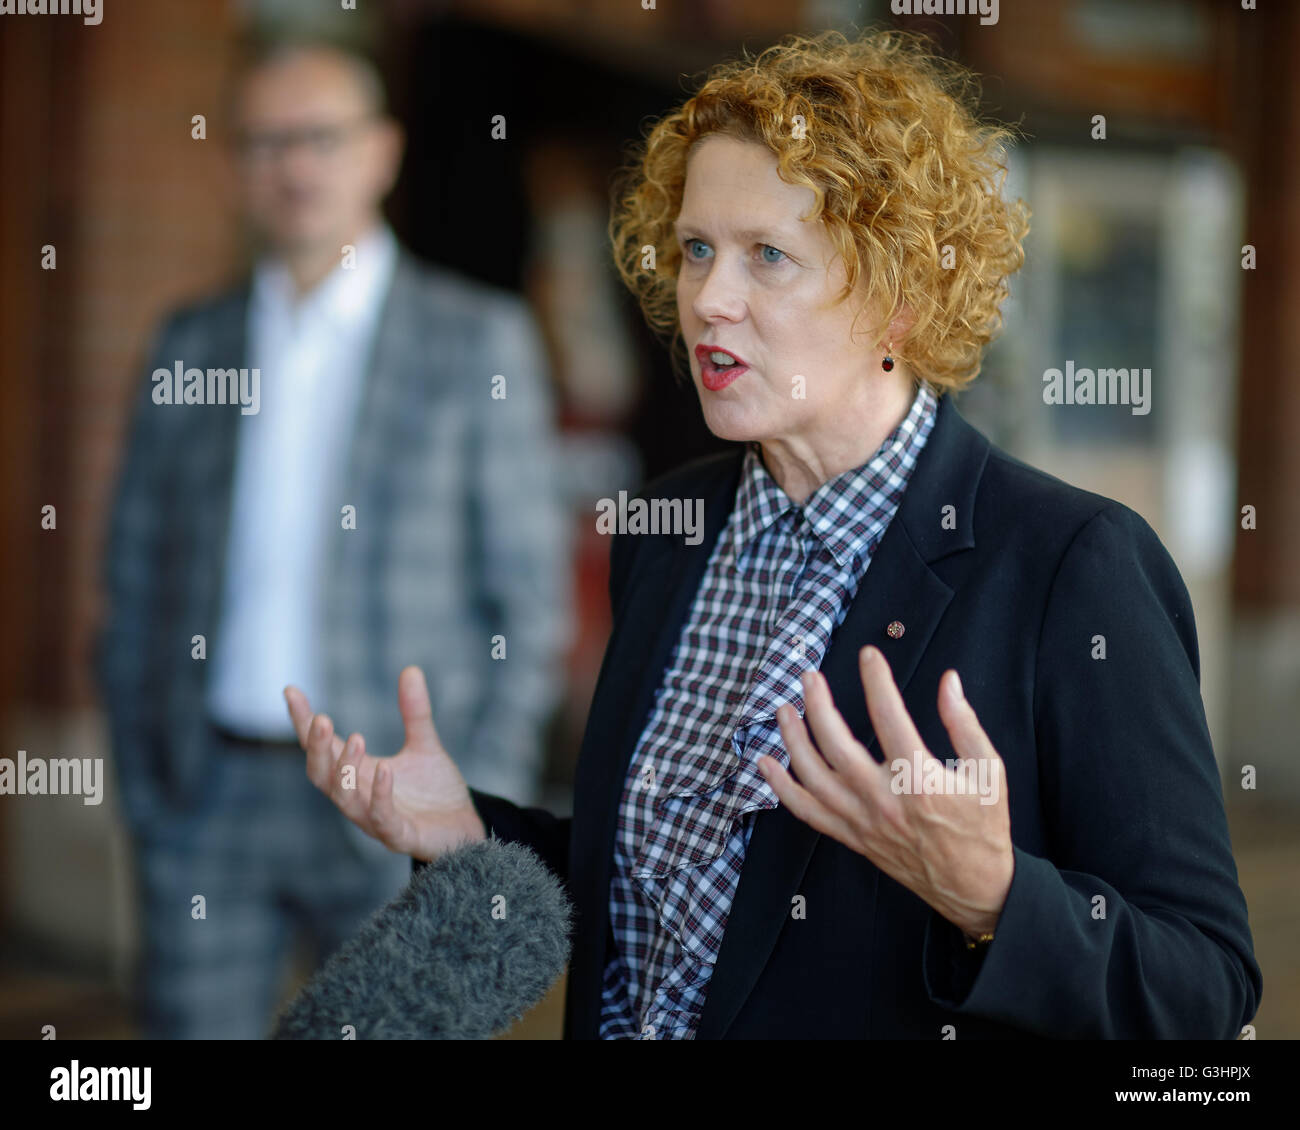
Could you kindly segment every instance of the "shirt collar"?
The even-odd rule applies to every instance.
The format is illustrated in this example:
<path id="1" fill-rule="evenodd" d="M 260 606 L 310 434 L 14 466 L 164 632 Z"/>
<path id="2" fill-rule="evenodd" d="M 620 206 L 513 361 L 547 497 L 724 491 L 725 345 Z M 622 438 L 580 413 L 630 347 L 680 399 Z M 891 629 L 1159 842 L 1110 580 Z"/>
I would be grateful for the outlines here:
<path id="1" fill-rule="evenodd" d="M 306 318 L 343 328 L 354 328 L 363 323 L 378 310 L 397 259 L 398 249 L 396 238 L 387 224 L 379 224 L 355 243 L 354 267 L 345 267 L 341 261 L 315 288 L 299 298 L 286 265 L 276 257 L 266 257 L 256 265 L 253 280 L 253 301 L 261 310 L 286 316 L 296 322 Z"/>
<path id="2" fill-rule="evenodd" d="M 900 496 L 916 455 L 926 440 L 938 404 L 934 394 L 923 381 L 906 416 L 867 462 L 825 482 L 800 505 L 790 499 L 767 470 L 755 443 L 746 452 L 731 531 L 733 556 L 739 566 L 749 545 L 784 514 L 794 511 L 827 548 L 839 566 L 846 567 L 863 554 L 877 530 L 874 522 L 846 521 L 846 517 L 870 514 L 890 492 Z"/>

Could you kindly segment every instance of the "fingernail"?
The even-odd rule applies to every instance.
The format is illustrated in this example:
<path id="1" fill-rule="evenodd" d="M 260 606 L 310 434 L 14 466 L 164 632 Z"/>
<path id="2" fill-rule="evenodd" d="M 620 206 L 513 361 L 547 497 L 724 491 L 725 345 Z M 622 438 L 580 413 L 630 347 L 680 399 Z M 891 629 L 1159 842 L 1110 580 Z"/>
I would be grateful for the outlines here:
<path id="1" fill-rule="evenodd" d="M 965 701 L 964 693 L 959 675 L 954 668 L 952 676 L 953 687 L 956 695 L 960 701 Z"/>

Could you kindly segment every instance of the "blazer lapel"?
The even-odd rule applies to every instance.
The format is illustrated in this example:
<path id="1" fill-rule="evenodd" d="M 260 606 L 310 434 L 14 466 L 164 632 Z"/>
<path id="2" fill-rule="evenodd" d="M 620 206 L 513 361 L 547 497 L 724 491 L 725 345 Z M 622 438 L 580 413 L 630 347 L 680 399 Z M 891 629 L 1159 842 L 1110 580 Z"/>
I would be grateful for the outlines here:
<path id="1" fill-rule="evenodd" d="M 197 501 L 187 512 L 188 535 L 192 548 L 186 586 L 189 623 L 204 625 L 209 655 L 218 654 L 224 610 L 226 563 L 232 517 L 235 470 L 241 424 L 246 418 L 238 405 L 209 405 L 184 409 L 195 414 L 195 427 L 181 464 L 184 495 Z M 207 711 L 194 706 L 206 692 L 212 668 L 210 663 L 188 664 L 194 696 L 170 696 L 171 730 L 177 777 L 191 797 L 200 786 L 211 743 Z M 245 285 L 214 309 L 200 352 L 184 361 L 200 368 L 248 368 L 246 330 L 249 290 Z"/>
<path id="2" fill-rule="evenodd" d="M 391 473 L 392 461 L 398 453 L 398 424 L 413 409 L 407 376 L 420 373 L 419 344 L 423 339 L 417 297 L 417 265 L 404 249 L 399 248 L 388 290 L 384 296 L 357 402 L 356 419 L 349 421 L 346 448 L 342 455 L 343 476 L 340 483 L 341 495 L 354 503 L 376 530 L 388 520 L 384 508 L 387 493 L 378 489 Z M 348 553 L 359 554 L 367 543 L 363 539 L 335 537 L 329 540 L 321 588 L 323 625 L 333 623 L 327 610 L 339 607 L 338 601 L 350 599 L 345 564 Z"/>
<path id="3" fill-rule="evenodd" d="M 858 655 L 863 645 L 876 644 L 888 658 L 897 685 L 904 692 L 954 592 L 929 566 L 947 554 L 973 547 L 973 506 L 989 443 L 957 414 L 947 395 L 940 400 L 936 422 L 896 514 L 877 549 L 842 624 L 835 632 L 822 666 L 836 705 L 851 729 L 880 760 L 858 672 Z M 697 1039 L 722 1038 L 755 986 L 780 934 L 820 834 L 782 807 L 757 813 L 738 888 L 699 1023 Z M 885 628 L 895 620 L 905 625 L 903 637 L 891 640 Z M 955 506 L 950 529 L 944 529 L 945 506 Z"/>
<path id="4" fill-rule="evenodd" d="M 664 547 L 642 567 L 642 575 L 634 579 L 630 594 L 635 603 L 626 610 L 601 675 L 610 684 L 600 689 L 599 700 L 617 705 L 618 716 L 595 719 L 597 726 L 589 725 L 585 741 L 618 751 L 615 756 L 591 756 L 586 762 L 595 767 L 596 777 L 582 783 L 592 812 L 599 813 L 601 858 L 606 865 L 601 880 L 607 884 L 618 805 L 629 763 L 648 718 L 654 698 L 719 535 L 732 509 L 742 460 L 734 456 L 725 473 L 715 477 L 704 500 L 704 535 L 698 545 L 687 545 L 681 536 L 670 536 L 671 547 Z"/>
<path id="5" fill-rule="evenodd" d="M 196 571 L 189 589 L 202 604 L 199 622 L 210 624 L 209 648 L 217 631 L 216 615 L 220 607 L 233 499 L 234 476 L 240 425 L 245 418 L 238 406 L 221 405 L 202 408 L 202 424 L 189 457 L 189 470 L 199 496 L 207 499 L 206 513 L 193 532 L 202 544 L 193 555 Z M 220 368 L 248 366 L 246 324 L 250 292 L 246 285 L 215 311 L 202 365 Z"/>
<path id="6" fill-rule="evenodd" d="M 618 611 L 615 632 L 607 647 L 584 736 L 575 791 L 572 843 L 584 845 L 584 850 L 572 859 L 570 880 L 579 906 L 592 908 L 593 924 L 575 935 L 566 1030 L 594 1034 L 599 1030 L 606 935 L 609 929 L 609 889 L 618 806 L 631 759 L 716 541 L 732 509 L 742 460 L 735 454 L 721 457 L 720 467 L 703 480 L 704 530 L 700 545 L 687 545 L 682 537 L 657 537 L 636 549 L 631 564 L 634 574 L 627 578 L 626 607 Z M 579 984 L 580 969 L 586 978 Z"/>

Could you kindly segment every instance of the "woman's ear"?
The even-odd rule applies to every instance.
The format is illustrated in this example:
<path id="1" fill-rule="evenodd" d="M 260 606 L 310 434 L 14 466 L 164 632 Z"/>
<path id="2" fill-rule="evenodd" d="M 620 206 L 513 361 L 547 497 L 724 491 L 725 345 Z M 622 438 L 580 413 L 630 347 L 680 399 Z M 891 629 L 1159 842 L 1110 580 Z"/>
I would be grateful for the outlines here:
<path id="1" fill-rule="evenodd" d="M 888 334 L 889 340 L 900 341 L 905 338 L 915 324 L 915 317 L 909 306 L 903 305 L 890 321 Z"/>

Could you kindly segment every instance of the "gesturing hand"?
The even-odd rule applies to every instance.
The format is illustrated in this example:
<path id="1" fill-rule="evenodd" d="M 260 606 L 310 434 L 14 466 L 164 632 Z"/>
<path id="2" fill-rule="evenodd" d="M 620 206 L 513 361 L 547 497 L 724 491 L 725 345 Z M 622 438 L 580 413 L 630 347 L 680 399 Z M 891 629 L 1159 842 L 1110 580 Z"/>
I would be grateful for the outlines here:
<path id="1" fill-rule="evenodd" d="M 852 733 L 834 705 L 826 680 L 819 672 L 807 671 L 803 680 L 806 716 L 816 738 L 816 747 L 795 708 L 787 703 L 777 711 L 778 724 L 797 781 L 772 758 L 760 757 L 758 767 L 781 801 L 795 816 L 861 854 L 971 936 L 994 930 L 1012 881 L 1014 866 L 1004 764 L 964 697 L 956 671 L 948 671 L 941 681 L 937 707 L 957 753 L 963 760 L 960 773 L 946 767 L 925 748 L 892 677 L 887 661 L 877 649 L 868 646 L 860 654 L 860 671 L 870 716 L 885 762 L 879 765 Z M 894 779 L 905 782 L 904 792 L 893 788 Z"/>
<path id="2" fill-rule="evenodd" d="M 329 717 L 313 714 L 305 696 L 297 687 L 287 687 L 284 693 L 299 740 L 307 754 L 307 777 L 357 826 L 395 852 L 430 861 L 458 844 L 485 838 L 486 831 L 475 810 L 462 774 L 439 740 L 434 724 L 425 679 L 419 667 L 406 667 L 399 675 L 398 700 L 407 739 L 401 751 L 390 759 L 367 755 L 363 736 L 355 733 L 345 742 L 335 733 Z"/>

